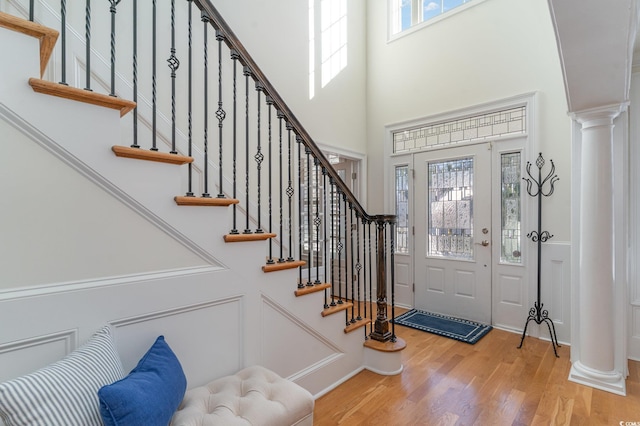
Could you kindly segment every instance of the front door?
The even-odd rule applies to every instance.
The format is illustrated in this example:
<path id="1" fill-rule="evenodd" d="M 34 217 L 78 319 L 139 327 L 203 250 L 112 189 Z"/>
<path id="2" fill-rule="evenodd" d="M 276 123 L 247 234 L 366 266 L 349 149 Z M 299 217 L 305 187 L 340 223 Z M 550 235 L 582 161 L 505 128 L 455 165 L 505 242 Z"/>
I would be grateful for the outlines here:
<path id="1" fill-rule="evenodd" d="M 491 251 L 491 144 L 484 143 L 415 154 L 414 158 L 415 178 L 415 264 L 414 275 L 416 308 L 484 323 L 491 324 Z"/>

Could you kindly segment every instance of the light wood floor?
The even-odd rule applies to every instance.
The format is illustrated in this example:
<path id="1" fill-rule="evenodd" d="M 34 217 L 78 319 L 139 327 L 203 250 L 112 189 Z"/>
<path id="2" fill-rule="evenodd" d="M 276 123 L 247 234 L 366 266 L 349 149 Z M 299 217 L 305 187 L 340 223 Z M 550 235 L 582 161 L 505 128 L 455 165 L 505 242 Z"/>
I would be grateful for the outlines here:
<path id="1" fill-rule="evenodd" d="M 365 370 L 316 401 L 314 419 L 314 426 L 337 425 L 540 425 L 619 425 L 623 422 L 634 422 L 640 426 L 640 362 L 629 362 L 630 375 L 627 380 L 627 396 L 623 397 L 567 381 L 570 368 L 568 346 L 559 348 L 560 359 L 555 357 L 550 342 L 527 337 L 522 349 L 517 349 L 521 335 L 494 329 L 474 346 L 401 326 L 396 326 L 396 333 L 408 343 L 402 354 L 404 369 L 401 374 L 394 376 L 381 376 Z"/>

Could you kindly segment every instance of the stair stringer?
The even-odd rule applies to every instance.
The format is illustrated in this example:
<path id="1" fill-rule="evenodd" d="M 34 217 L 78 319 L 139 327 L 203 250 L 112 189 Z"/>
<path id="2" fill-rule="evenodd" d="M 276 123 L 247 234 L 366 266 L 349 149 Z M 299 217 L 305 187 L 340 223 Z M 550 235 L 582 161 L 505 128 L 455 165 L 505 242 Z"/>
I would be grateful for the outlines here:
<path id="1" fill-rule="evenodd" d="M 294 293 L 297 271 L 292 270 L 266 274 L 261 271 L 264 260 L 264 242 L 225 244 L 221 236 L 228 231 L 230 209 L 217 209 L 176 206 L 172 197 L 179 193 L 182 168 L 115 157 L 109 148 L 120 140 L 119 112 L 34 93 L 27 83 L 29 76 L 37 75 L 39 69 L 37 40 L 0 29 L 0 42 L 7 57 L 21 58 L 12 67 L 4 67 L 0 81 L 3 105 L 21 126 L 58 146 L 57 153 L 85 169 L 95 182 L 108 189 L 111 194 L 166 232 L 198 251 L 203 259 L 219 266 L 224 283 L 206 281 L 210 279 L 206 274 L 194 284 L 181 289 L 179 280 L 160 280 L 159 288 L 166 286 L 165 293 L 180 294 L 175 300 L 164 300 L 161 293 L 143 305 L 149 310 L 171 311 L 200 296 L 210 299 L 229 298 L 230 292 L 237 293 L 242 301 L 241 309 L 243 334 L 240 365 L 263 364 L 295 380 L 315 394 L 324 391 L 362 368 L 363 358 L 362 337 L 361 333 L 343 334 L 344 316 L 338 315 L 323 319 L 320 314 L 322 307 L 321 293 L 296 299 Z M 285 370 L 278 357 L 266 360 L 263 348 L 270 340 L 262 338 L 269 332 L 279 333 L 263 321 L 264 306 L 277 307 L 276 312 L 303 332 L 333 349 L 336 355 L 329 360 L 312 360 L 294 372 Z M 65 327 L 82 329 L 84 334 L 105 320 L 123 322 L 122 316 L 137 318 L 145 316 L 144 312 L 136 312 L 136 305 L 129 304 L 127 309 L 93 317 L 91 312 L 76 318 L 83 324 L 73 324 L 73 315 Z M 3 302 L 2 313 L 31 312 L 35 307 L 19 294 Z M 98 283 L 90 289 L 84 289 L 79 296 L 83 305 L 100 304 L 106 290 Z M 44 300 L 72 297 L 75 290 L 62 284 L 54 293 L 43 291 L 38 293 L 38 305 Z M 122 286 L 121 294 L 136 293 L 138 287 L 150 288 L 150 279 L 138 282 L 134 279 L 111 287 Z M 284 349 L 295 358 L 304 359 L 305 352 L 294 344 Z M 41 310 L 43 317 L 56 314 L 50 308 Z M 28 329 L 29 335 L 39 334 L 37 327 Z M 8 339 L 20 339 L 20 335 L 12 334 Z M 227 286 L 224 291 L 215 288 L 221 285 Z M 109 298 L 117 298 L 117 293 L 110 293 Z M 27 310 L 13 309 L 17 305 Z M 212 370 L 211 375 L 221 372 Z"/>

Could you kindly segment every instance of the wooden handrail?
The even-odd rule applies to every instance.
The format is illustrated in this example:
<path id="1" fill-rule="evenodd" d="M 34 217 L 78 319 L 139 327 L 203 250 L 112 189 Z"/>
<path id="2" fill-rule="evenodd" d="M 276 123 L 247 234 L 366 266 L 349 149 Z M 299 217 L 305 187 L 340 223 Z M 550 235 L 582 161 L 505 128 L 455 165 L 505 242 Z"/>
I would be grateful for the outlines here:
<path id="1" fill-rule="evenodd" d="M 360 217 L 370 222 L 395 222 L 395 215 L 372 215 L 367 213 L 353 193 L 331 165 L 329 161 L 284 101 L 275 88 L 249 54 L 244 46 L 209 0 L 195 0 L 194 2 L 200 10 L 208 15 L 210 22 L 223 38 L 227 46 L 233 51 L 237 52 L 240 63 L 250 69 L 252 77 L 262 85 L 264 93 L 271 98 L 276 109 L 282 113 L 287 121 L 292 127 L 297 137 L 311 152 L 346 197 L 349 202 L 353 206 Z"/>

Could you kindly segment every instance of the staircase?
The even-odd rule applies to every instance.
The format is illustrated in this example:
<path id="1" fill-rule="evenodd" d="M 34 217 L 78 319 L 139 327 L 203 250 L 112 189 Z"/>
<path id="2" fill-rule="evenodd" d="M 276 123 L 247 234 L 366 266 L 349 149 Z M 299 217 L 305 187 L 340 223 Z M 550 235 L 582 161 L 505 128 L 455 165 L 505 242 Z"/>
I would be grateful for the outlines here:
<path id="1" fill-rule="evenodd" d="M 134 11 L 132 28 L 115 32 L 116 5 L 101 11 L 85 11 L 85 41 L 81 41 L 82 20 L 61 27 L 70 36 L 24 18 L 34 15 L 50 26 L 58 17 L 46 4 L 38 11 L 17 8 L 15 15 L 0 12 L 0 43 L 15 65 L 3 69 L 0 81 L 0 121 L 94 184 L 168 239 L 179 255 L 169 260 L 167 269 L 150 267 L 146 271 L 35 286 L 21 285 L 0 293 L 0 322 L 31 315 L 33 322 L 0 333 L 0 354 L 24 351 L 62 330 L 78 328 L 77 341 L 106 320 L 120 330 L 125 368 L 137 358 L 138 339 L 153 333 L 164 333 L 174 340 L 191 388 L 249 364 L 263 364 L 319 395 L 365 367 L 386 375 L 401 371 L 400 352 L 404 345 L 386 314 L 393 316 L 393 261 L 394 217 L 367 213 L 213 7 L 208 1 L 170 2 L 170 41 L 169 74 L 156 74 L 156 50 L 151 60 L 140 57 L 136 41 L 151 29 L 154 48 L 157 42 L 157 10 Z M 90 34 L 91 22 L 108 22 L 110 16 L 112 25 L 106 46 L 96 45 L 102 37 Z M 176 57 L 176 20 L 185 15 L 188 41 Z M 46 360 L 47 355 L 0 372 L 0 379 L 10 378 Z M 67 55 L 73 57 L 76 82 L 85 73 L 84 89 L 67 83 Z M 125 77 L 117 50 L 133 53 L 132 78 Z M 56 313 L 59 307 L 92 306 L 96 307 L 65 318 Z M 51 64 L 53 48 L 74 51 Z M 194 66 L 195 44 L 205 52 L 200 59 L 205 69 Z M 134 40 L 133 47 L 114 46 L 115 40 Z M 186 66 L 188 78 L 176 77 Z M 62 10 L 63 18 L 79 15 Z M 151 63 L 151 76 L 141 72 Z"/>

